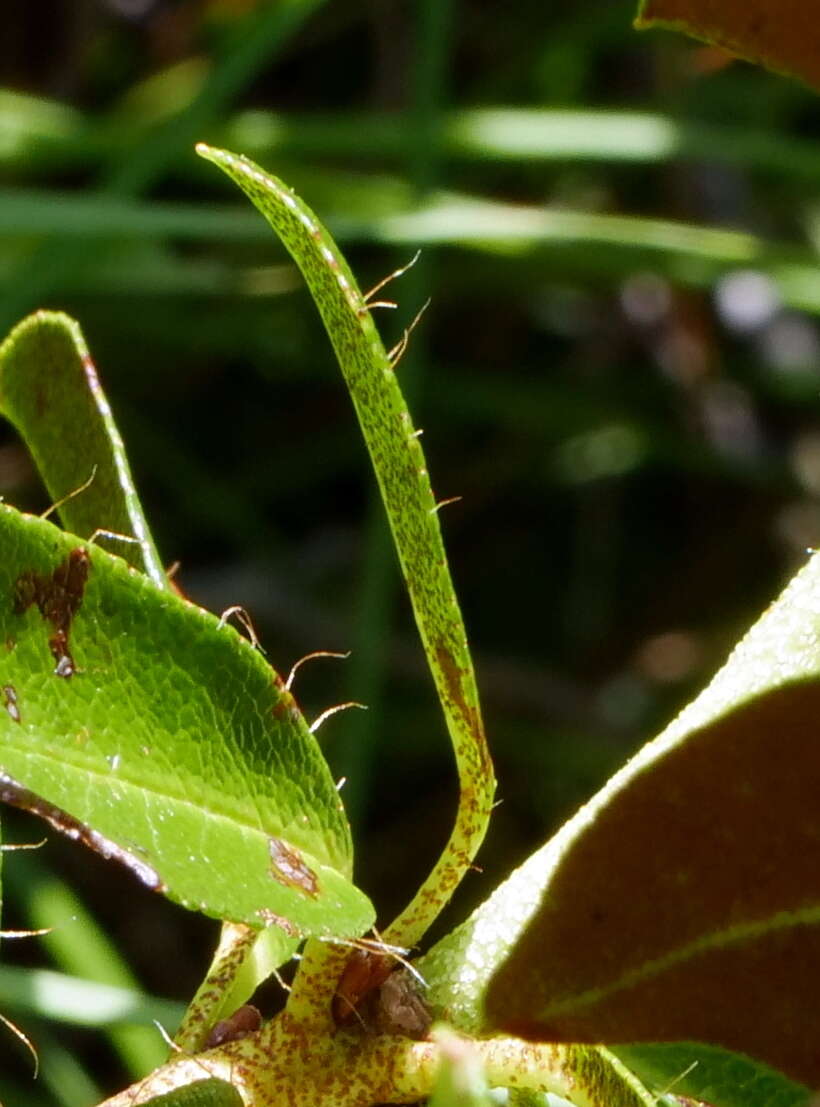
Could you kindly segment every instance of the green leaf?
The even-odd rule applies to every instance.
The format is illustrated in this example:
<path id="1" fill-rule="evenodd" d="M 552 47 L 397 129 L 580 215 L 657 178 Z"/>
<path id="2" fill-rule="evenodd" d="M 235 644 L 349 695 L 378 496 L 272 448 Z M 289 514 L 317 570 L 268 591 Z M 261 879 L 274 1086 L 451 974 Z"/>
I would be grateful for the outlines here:
<path id="1" fill-rule="evenodd" d="M 67 529 L 83 536 L 93 535 L 99 527 L 139 538 L 135 543 L 116 539 L 120 552 L 136 567 L 146 572 L 159 588 L 169 588 L 133 484 L 124 449 L 78 324 L 60 313 L 39 312 L 20 323 L 0 348 L 0 410 L 15 423 L 35 458 L 53 499 L 61 502 L 58 510 Z M 84 907 L 58 878 L 51 878 L 32 858 L 18 859 L 11 875 L 17 879 L 17 900 L 38 918 L 33 925 L 51 930 L 43 940 L 58 963 L 78 975 L 110 985 L 129 987 L 135 983 L 128 969 Z M 154 1027 L 110 1025 L 106 1033 L 129 1071 L 136 1076 L 162 1062 L 166 1050 Z M 65 918 L 73 918 L 75 925 L 66 930 L 61 924 Z"/>
<path id="2" fill-rule="evenodd" d="M 723 1107 L 808 1107 L 813 1094 L 808 1088 L 793 1082 L 767 1066 L 735 1053 L 706 1045 L 693 1043 L 676 1043 L 610 1047 L 611 1051 L 632 1071 L 659 1094 L 666 1092 Z"/>
<path id="3" fill-rule="evenodd" d="M 43 815 L 65 832 L 126 863 L 148 884 L 188 907 L 260 928 L 269 922 L 287 931 L 332 935 L 359 934 L 370 925 L 374 914 L 367 898 L 350 884 L 351 842 L 342 807 L 323 757 L 290 693 L 249 643 L 208 613 L 155 586 L 120 560 L 44 522 L 0 505 L 0 636 L 4 711 L 0 711 L 0 770 L 18 784 L 3 784 L 2 797 Z"/>
<path id="4" fill-rule="evenodd" d="M 322 317 L 345 377 L 375 470 L 420 633 L 454 746 L 461 787 L 455 829 L 436 866 L 409 906 L 383 935 L 388 941 L 408 946 L 416 943 L 447 901 L 469 866 L 486 833 L 495 785 L 483 727 L 471 656 L 443 545 L 437 512 L 423 453 L 394 372 L 394 365 L 381 343 L 368 307 L 342 254 L 312 211 L 287 186 L 248 159 L 200 144 L 197 152 L 223 169 L 245 192 L 275 230 L 301 270 Z"/>
<path id="5" fill-rule="evenodd" d="M 66 530 L 88 539 L 99 527 L 136 540 L 132 543 L 119 541 L 117 552 L 127 561 L 147 574 L 158 587 L 167 588 L 165 574 L 139 503 L 123 445 L 78 324 L 61 313 L 39 311 L 20 322 L 0 347 L 0 411 L 16 425 L 32 454 L 54 502 L 64 500 L 59 509 Z"/>
<path id="6" fill-rule="evenodd" d="M 165 1094 L 153 1098 L 148 1101 L 149 1107 L 242 1107 L 243 1101 L 237 1090 L 230 1084 L 222 1080 L 211 1078 L 189 1084 Z"/>
<path id="7" fill-rule="evenodd" d="M 490 982 L 486 997 L 487 1025 L 541 1040 L 628 1042 L 701 1040 L 758 1058 L 811 1087 L 820 1084 L 820 1012 L 816 1000 L 820 984 L 820 764 L 816 753 L 820 706 L 820 557 L 814 557 L 749 633 L 705 692 L 604 787 L 505 887 L 507 927 L 502 944 L 514 945 Z"/>
<path id="8" fill-rule="evenodd" d="M 66 529 L 88 537 L 99 527 L 141 536 L 138 545 L 118 540 L 118 547 L 135 566 L 145 570 L 159 587 L 168 587 L 134 488 L 122 443 L 77 323 L 62 315 L 40 311 L 19 325 L 0 350 L 0 390 L 7 409 L 38 461 L 53 495 L 62 499 L 72 474 L 77 481 L 83 468 L 93 471 L 92 482 L 60 503 L 60 512 Z M 177 1043 L 182 1048 L 199 1048 L 218 1019 L 243 1003 L 262 979 L 292 955 L 299 941 L 275 927 L 259 931 L 226 923 L 223 935 L 235 936 L 238 929 L 247 931 L 249 941 L 241 944 L 241 952 L 261 951 L 244 967 L 239 957 L 228 958 L 232 971 L 226 972 L 224 940 L 221 944 L 217 979 L 210 971 L 187 1013 Z M 136 1076 L 163 1061 L 166 1050 L 155 1032 L 147 1033 L 144 1027 L 114 1027 L 108 1030 L 114 1044 Z M 75 939 L 60 946 L 70 969 L 118 985 L 133 983 L 118 972 L 104 974 L 113 961 L 100 956 L 102 936 L 93 941 L 94 925 L 87 919 L 81 929 L 87 945 L 96 945 L 89 964 L 80 965 L 72 960 L 79 947 Z M 62 930 L 58 927 L 46 941 L 59 944 Z M 67 914 L 83 913 L 77 904 Z"/>

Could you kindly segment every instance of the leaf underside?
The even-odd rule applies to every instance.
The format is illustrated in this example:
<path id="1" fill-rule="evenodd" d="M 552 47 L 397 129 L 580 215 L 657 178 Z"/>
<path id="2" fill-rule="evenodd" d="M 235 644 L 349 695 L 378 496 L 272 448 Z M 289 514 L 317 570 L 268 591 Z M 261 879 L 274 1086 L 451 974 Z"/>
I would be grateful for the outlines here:
<path id="1" fill-rule="evenodd" d="M 350 884 L 351 846 L 347 823 L 327 766 L 291 694 L 249 643 L 210 614 L 152 584 L 124 562 L 45 522 L 0 506 L 0 736 L 0 771 L 17 783 L 4 785 L 4 797 L 46 815 L 71 835 L 128 863 L 150 885 L 191 909 L 256 926 L 279 925 L 287 934 L 359 934 L 371 924 L 374 913 L 366 897 Z M 39 805 L 15 785 L 43 797 Z M 66 820 L 48 804 L 69 814 Z"/>
<path id="2" fill-rule="evenodd" d="M 769 0 L 722 0 L 718 5 L 712 0 L 643 0 L 635 25 L 641 28 L 657 25 L 666 26 L 719 46 L 746 60 L 759 63 L 773 70 L 797 77 L 815 88 L 820 88 L 820 37 L 817 33 L 817 12 L 813 0 L 779 0 L 775 5 Z"/>
<path id="3" fill-rule="evenodd" d="M 711 685 L 658 739 L 648 745 L 525 866 L 529 883 L 509 882 L 518 893 L 504 938 L 511 951 L 488 985 L 484 1025 L 541 1040 L 622 1043 L 646 1041 L 704 1041 L 756 1057 L 809 1086 L 820 1085 L 820 1006 L 820 834 L 818 730 L 820 711 L 820 559 L 815 556 L 741 643 Z"/>

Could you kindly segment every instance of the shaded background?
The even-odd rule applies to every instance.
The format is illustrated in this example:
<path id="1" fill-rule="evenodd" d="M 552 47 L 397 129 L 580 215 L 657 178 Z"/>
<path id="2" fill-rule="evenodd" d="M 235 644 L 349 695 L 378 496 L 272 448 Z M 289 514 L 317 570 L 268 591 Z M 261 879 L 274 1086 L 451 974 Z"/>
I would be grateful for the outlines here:
<path id="1" fill-rule="evenodd" d="M 448 830 L 456 793 L 446 735 L 400 583 L 353 413 L 314 308 L 277 240 L 223 176 L 192 154 L 197 139 L 245 152 L 295 186 L 333 230 L 365 289 L 423 249 L 419 262 L 389 290 L 400 306 L 378 317 L 388 347 L 431 297 L 400 368 L 439 497 L 462 496 L 441 518 L 472 642 L 502 798 L 477 872 L 464 883 L 445 925 L 463 916 L 699 688 L 820 537 L 818 189 L 817 98 L 799 86 L 676 36 L 632 32 L 633 0 L 489 5 L 478 0 L 182 0 L 6 0 L 0 51 L 0 319 L 3 331 L 36 306 L 60 307 L 80 319 L 122 431 L 160 549 L 189 596 L 213 610 L 244 604 L 273 663 L 282 673 L 311 649 L 353 650 L 349 661 L 317 661 L 300 672 L 295 690 L 309 720 L 337 701 L 363 700 L 370 712 L 335 716 L 318 732 L 355 826 L 358 878 L 387 922 L 427 871 Z M 104 926 L 148 994 L 186 1001 L 209 960 L 217 925 L 163 903 L 111 866 L 52 837 L 40 853 L 5 855 L 4 927 L 59 922 L 52 938 L 4 944 L 0 1007 L 38 1042 L 44 1072 L 33 1091 L 22 1052 L 10 1037 L 0 1041 L 0 1097 L 5 1103 L 81 1107 L 125 1083 L 157 1041 L 78 1028 L 98 1008 L 32 991 L 18 967 L 53 966 L 83 976 L 106 975 L 104 945 L 78 913 L 81 902 Z M 30 511 L 47 505 L 22 447 L 6 427 L 0 439 L 0 495 Z M 38 840 L 43 827 L 12 814 L 4 822 L 7 840 Z"/>

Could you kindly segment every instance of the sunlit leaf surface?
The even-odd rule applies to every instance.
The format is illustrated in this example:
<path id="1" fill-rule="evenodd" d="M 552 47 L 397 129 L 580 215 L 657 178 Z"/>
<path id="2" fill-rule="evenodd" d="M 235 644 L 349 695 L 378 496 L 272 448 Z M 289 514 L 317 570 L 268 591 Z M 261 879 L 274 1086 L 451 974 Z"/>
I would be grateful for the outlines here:
<path id="1" fill-rule="evenodd" d="M 102 527 L 126 539 L 116 539 L 120 556 L 147 574 L 160 588 L 168 585 L 134 486 L 124 448 L 79 325 L 61 313 L 39 311 L 22 321 L 0 346 L 0 412 L 15 424 L 32 454 L 54 502 L 61 502 L 61 517 L 68 530 L 86 538 Z"/>
<path id="2" fill-rule="evenodd" d="M 3 798 L 44 815 L 66 832 L 104 853 L 125 861 L 144 882 L 190 908 L 260 927 L 269 923 L 289 932 L 358 934 L 373 921 L 369 901 L 350 884 L 351 846 L 346 820 L 326 764 L 291 694 L 250 644 L 210 614 L 154 586 L 122 561 L 43 521 L 0 507 L 0 593 L 0 640 L 3 644 L 0 708 L 0 770 L 17 783 L 3 785 Z"/>

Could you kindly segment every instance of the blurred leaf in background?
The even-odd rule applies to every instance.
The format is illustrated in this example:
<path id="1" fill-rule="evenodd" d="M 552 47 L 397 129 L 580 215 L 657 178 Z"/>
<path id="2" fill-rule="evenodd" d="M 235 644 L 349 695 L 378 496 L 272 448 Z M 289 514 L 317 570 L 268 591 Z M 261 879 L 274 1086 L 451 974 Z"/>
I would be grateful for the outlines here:
<path id="1" fill-rule="evenodd" d="M 441 516 L 475 654 L 502 801 L 475 874 L 441 925 L 461 918 L 699 687 L 820 536 L 818 193 L 818 99 L 804 89 L 679 36 L 634 34 L 632 0 L 557 7 L 521 0 L 513 11 L 472 0 L 397 0 L 387 3 L 226 0 L 9 0 L 0 45 L 0 306 L 4 331 L 33 307 L 62 308 L 81 320 L 123 434 L 156 540 L 188 595 L 216 612 L 242 603 L 279 672 L 311 650 L 355 650 L 349 661 L 319 661 L 300 670 L 296 691 L 309 719 L 336 702 L 366 700 L 371 711 L 334 717 L 318 732 L 355 824 L 358 878 L 385 917 L 400 907 L 445 840 L 456 795 L 446 742 L 351 410 L 306 292 L 262 221 L 192 153 L 197 139 L 241 150 L 289 181 L 338 235 L 364 288 L 423 251 L 419 263 L 388 290 L 400 307 L 379 317 L 387 346 L 399 340 L 428 295 L 433 300 L 398 369 L 424 436 L 436 494 L 463 497 Z M 204 971 L 216 936 L 211 924 L 148 895 L 112 867 L 53 840 L 39 856 L 108 931 L 145 994 L 185 1001 Z M 4 1067 L 0 1099 L 49 1105 L 89 1102 L 88 1082 L 121 1087 L 129 1061 L 81 1028 L 48 1028 L 28 1004 L 17 1017 L 57 1073 L 71 1061 L 74 1075 L 31 1089 L 26 1064 Z M 0 428 L 0 496 L 37 511 L 48 502 L 16 437 Z M 33 925 L 32 890 L 40 883 L 19 853 L 5 863 L 11 898 L 4 927 Z M 34 940 L 6 948 L 6 959 L 90 977 Z M 41 836 L 21 817 L 9 821 L 9 839 Z M 68 934 L 68 906 L 56 914 Z"/>
<path id="2" fill-rule="evenodd" d="M 778 5 L 775 19 L 769 19 L 772 10 L 765 0 L 724 0 L 718 11 L 706 0 L 643 0 L 636 23 L 637 27 L 666 26 L 690 33 L 708 42 L 717 44 L 739 56 L 765 65 L 773 70 L 797 76 L 817 88 L 820 83 L 820 68 L 811 34 L 806 33 L 815 13 L 807 0 L 786 0 Z"/>

